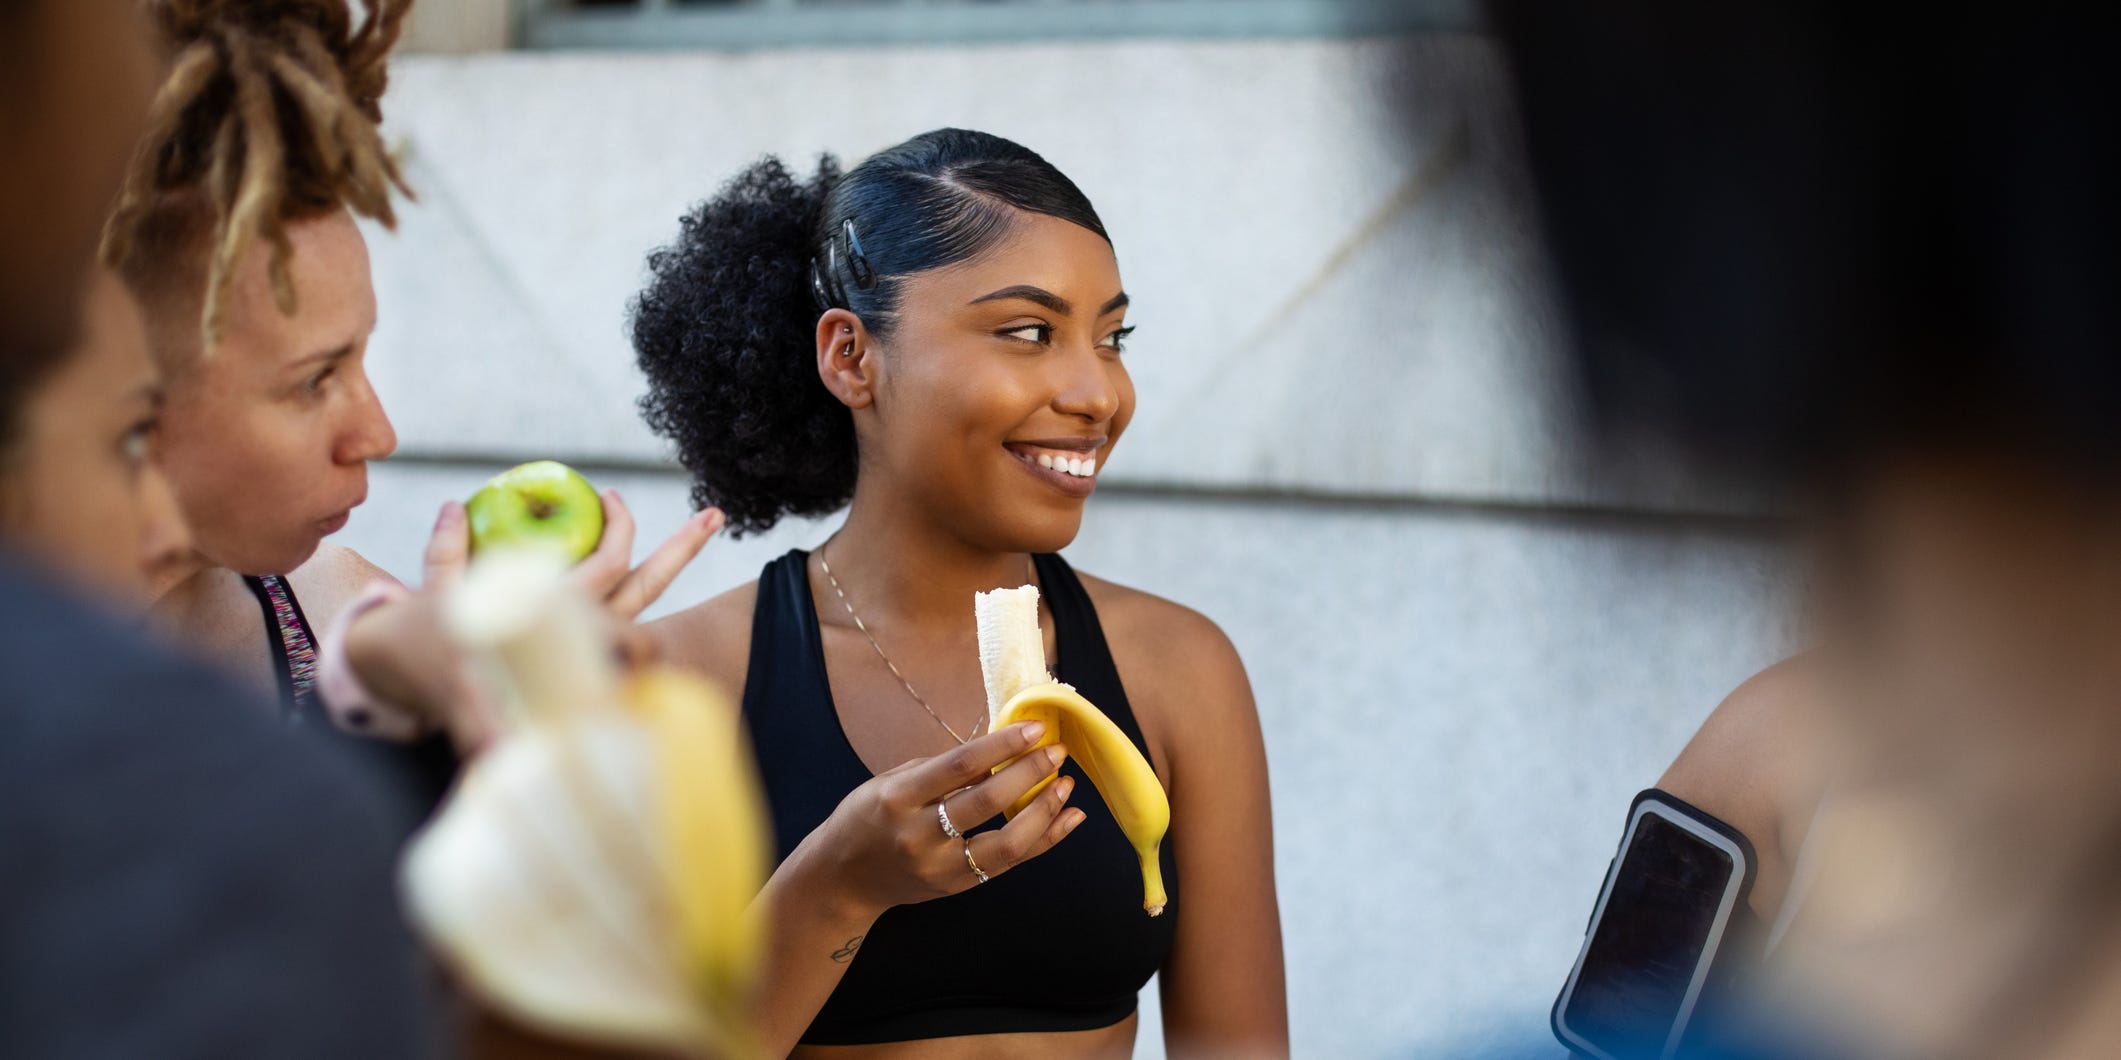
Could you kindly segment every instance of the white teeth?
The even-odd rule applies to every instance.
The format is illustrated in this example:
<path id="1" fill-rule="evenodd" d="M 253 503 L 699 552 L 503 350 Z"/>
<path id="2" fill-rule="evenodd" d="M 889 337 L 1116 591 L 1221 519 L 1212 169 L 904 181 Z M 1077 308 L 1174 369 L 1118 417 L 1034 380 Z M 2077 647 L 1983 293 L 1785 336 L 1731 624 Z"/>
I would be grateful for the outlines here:
<path id="1" fill-rule="evenodd" d="M 1097 471 L 1097 461 L 1094 455 L 1076 457 L 1050 452 L 1041 452 L 1033 456 L 1026 455 L 1027 460 L 1039 467 L 1067 474 L 1076 477 L 1094 477 Z"/>

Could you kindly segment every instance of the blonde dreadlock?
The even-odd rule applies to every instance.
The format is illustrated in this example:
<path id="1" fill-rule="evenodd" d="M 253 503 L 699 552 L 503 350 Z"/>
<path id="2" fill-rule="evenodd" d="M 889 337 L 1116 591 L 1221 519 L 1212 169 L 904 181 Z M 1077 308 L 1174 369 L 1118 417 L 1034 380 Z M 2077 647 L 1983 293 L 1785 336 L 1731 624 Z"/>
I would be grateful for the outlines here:
<path id="1" fill-rule="evenodd" d="M 191 251 L 190 240 L 155 238 L 174 222 L 157 215 L 202 197 L 213 213 L 212 237 L 201 322 L 208 349 L 221 333 L 228 285 L 244 249 L 257 238 L 272 244 L 269 276 L 278 310 L 292 316 L 298 305 L 288 263 L 291 247 L 284 223 L 340 205 L 394 228 L 391 188 L 411 194 L 378 132 L 388 53 L 396 42 L 412 0 L 367 0 L 361 24 L 354 27 L 347 0 L 149 0 L 148 6 L 175 57 L 150 112 L 150 129 L 134 159 L 118 206 L 105 232 L 104 258 L 132 275 L 172 269 L 167 260 L 134 260 Z"/>

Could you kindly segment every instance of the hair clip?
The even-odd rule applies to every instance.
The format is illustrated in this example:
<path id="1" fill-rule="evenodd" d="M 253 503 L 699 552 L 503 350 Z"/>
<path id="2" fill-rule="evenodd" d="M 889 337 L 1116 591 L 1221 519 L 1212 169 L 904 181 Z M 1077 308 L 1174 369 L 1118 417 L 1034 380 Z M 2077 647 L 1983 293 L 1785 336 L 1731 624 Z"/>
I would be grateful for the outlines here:
<path id="1" fill-rule="evenodd" d="M 849 250 L 849 265 L 860 290 L 872 290 L 878 284 L 878 278 L 862 249 L 854 226 L 851 219 L 843 222 L 843 234 Z"/>
<path id="2" fill-rule="evenodd" d="M 818 260 L 813 256 L 810 273 L 810 288 L 820 313 L 836 308 L 830 295 Z"/>
<path id="3" fill-rule="evenodd" d="M 840 276 L 839 254 L 836 246 L 828 243 L 825 260 L 821 263 L 813 257 L 812 270 L 812 291 L 822 311 L 837 308 L 852 308 Z"/>

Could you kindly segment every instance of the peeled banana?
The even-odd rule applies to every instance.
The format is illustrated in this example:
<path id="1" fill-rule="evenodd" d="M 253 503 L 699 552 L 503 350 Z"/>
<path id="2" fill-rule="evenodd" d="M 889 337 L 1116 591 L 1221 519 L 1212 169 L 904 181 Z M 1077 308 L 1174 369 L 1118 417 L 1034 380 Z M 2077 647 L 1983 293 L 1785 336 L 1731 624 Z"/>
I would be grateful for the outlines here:
<path id="1" fill-rule="evenodd" d="M 401 873 L 413 925 L 487 1003 L 525 1026 L 569 1039 L 690 1056 L 748 1056 L 757 1053 L 747 1011 L 762 945 L 746 912 L 765 880 L 768 851 L 764 809 L 736 712 L 712 684 L 676 671 L 649 670 L 623 682 L 606 649 L 596 606 L 569 586 L 555 561 L 503 551 L 478 560 L 449 604 L 452 630 L 471 648 L 504 725 L 493 745 L 471 762 L 442 812 L 411 844 Z"/>
<path id="2" fill-rule="evenodd" d="M 1047 728 L 1036 748 L 1061 742 L 1091 780 L 1136 851 L 1144 880 L 1144 908 L 1151 917 L 1161 915 L 1167 903 L 1158 850 L 1171 822 L 1167 795 L 1152 767 L 1123 731 L 1072 687 L 1054 680 L 1047 669 L 1038 617 L 1038 588 L 1027 586 L 977 594 L 975 606 L 980 657 L 989 710 L 990 731 L 1025 721 L 1042 721 Z M 1011 818 L 1024 809 L 1052 782 L 1049 776 L 1005 812 Z"/>

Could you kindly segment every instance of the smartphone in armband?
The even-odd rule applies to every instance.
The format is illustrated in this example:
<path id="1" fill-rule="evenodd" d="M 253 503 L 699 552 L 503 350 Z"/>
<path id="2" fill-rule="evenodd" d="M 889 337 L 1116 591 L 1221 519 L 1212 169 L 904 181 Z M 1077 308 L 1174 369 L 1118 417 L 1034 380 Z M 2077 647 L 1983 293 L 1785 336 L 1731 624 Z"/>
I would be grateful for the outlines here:
<path id="1" fill-rule="evenodd" d="M 1665 1060 L 1678 1054 L 1707 1002 L 1712 1002 L 1746 961 L 1749 916 L 1745 904 L 1757 867 L 1754 851 L 1744 836 L 1731 826 L 1662 791 L 1651 789 L 1638 795 L 1631 806 L 1623 836 L 1595 904 L 1580 952 L 1552 1011 L 1552 1029 L 1559 1040 L 1577 1054 L 1601 1060 Z"/>

